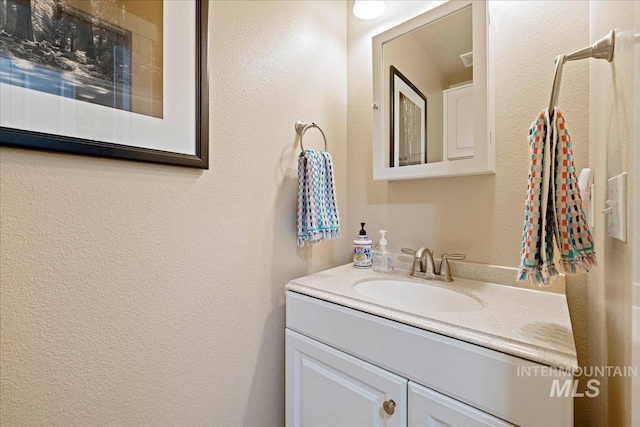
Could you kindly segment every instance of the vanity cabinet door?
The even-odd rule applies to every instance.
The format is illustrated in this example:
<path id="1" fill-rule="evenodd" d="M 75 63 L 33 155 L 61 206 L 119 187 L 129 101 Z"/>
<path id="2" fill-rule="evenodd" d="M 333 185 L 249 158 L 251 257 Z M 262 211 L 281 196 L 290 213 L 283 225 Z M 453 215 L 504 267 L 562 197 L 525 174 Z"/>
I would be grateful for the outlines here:
<path id="1" fill-rule="evenodd" d="M 406 408 L 407 380 L 354 357 L 287 329 L 286 334 L 286 427 L 377 426 L 393 427 L 407 425 Z"/>
<path id="2" fill-rule="evenodd" d="M 514 425 L 435 391 L 415 383 L 409 381 L 408 402 L 408 427 L 440 426 L 463 427 L 471 426 L 478 427 L 513 427 Z"/>

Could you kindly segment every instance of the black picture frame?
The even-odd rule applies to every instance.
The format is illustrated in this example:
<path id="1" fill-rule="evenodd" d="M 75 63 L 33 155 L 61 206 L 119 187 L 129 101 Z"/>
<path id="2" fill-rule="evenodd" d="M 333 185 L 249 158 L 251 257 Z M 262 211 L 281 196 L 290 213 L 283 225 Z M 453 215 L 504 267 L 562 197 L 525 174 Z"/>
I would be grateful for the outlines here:
<path id="1" fill-rule="evenodd" d="M 424 113 L 425 128 L 427 125 L 427 98 L 407 77 L 398 70 L 395 66 L 391 65 L 389 74 L 390 78 L 390 93 L 389 98 L 390 104 L 390 128 L 389 147 L 390 151 L 389 164 L 390 167 L 394 167 L 394 159 L 395 151 L 394 153 L 395 119 L 395 101 L 394 97 L 395 91 L 395 76 L 399 78 L 416 93 L 419 97 L 423 99 L 425 104 Z M 423 142 L 424 146 L 424 163 L 427 163 L 427 138 L 426 127 L 425 129 L 425 138 Z"/>
<path id="2" fill-rule="evenodd" d="M 185 154 L 176 152 L 145 148 L 96 140 L 86 139 L 62 135 L 30 131 L 21 129 L 0 126 L 0 146 L 6 146 L 30 149 L 35 149 L 85 155 L 165 164 L 205 169 L 209 169 L 209 89 L 208 66 L 208 0 L 194 0 L 196 20 L 194 24 L 196 34 L 195 57 L 196 64 L 195 91 L 195 115 L 194 119 L 195 133 L 195 154 Z M 177 46 L 178 50 L 185 47 Z"/>

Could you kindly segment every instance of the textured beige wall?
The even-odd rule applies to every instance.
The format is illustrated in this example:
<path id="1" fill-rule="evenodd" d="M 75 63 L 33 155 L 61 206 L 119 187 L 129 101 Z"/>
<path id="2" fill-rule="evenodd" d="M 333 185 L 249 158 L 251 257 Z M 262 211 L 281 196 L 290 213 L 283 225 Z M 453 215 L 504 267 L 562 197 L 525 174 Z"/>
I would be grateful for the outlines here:
<path id="1" fill-rule="evenodd" d="M 635 105 L 634 112 L 635 119 L 634 178 L 634 185 L 633 192 L 634 196 L 633 215 L 633 229 L 636 230 L 633 236 L 634 246 L 634 250 L 632 265 L 634 266 L 632 299 L 633 297 L 632 320 L 632 359 L 634 366 L 640 367 L 640 231 L 640 172 L 639 168 L 640 164 L 640 44 L 636 40 L 635 47 Z M 640 425 L 640 376 L 632 379 L 632 416 L 632 425 Z M 635 32 L 637 38 L 640 33 L 640 8 L 636 3 L 635 8 Z"/>
<path id="2" fill-rule="evenodd" d="M 594 169 L 597 188 L 597 207 L 605 207 L 607 179 L 627 171 L 628 198 L 627 235 L 629 240 L 625 243 L 606 236 L 606 217 L 598 210 L 596 216 L 596 247 L 601 265 L 594 275 L 589 275 L 589 342 L 594 365 L 627 366 L 631 365 L 631 315 L 633 254 L 631 237 L 638 231 L 633 228 L 633 185 L 638 165 L 633 163 L 634 119 L 634 103 L 638 102 L 634 95 L 634 61 L 635 34 L 640 32 L 634 21 L 634 16 L 640 4 L 633 1 L 592 1 L 591 6 L 591 41 L 596 41 L 611 29 L 616 28 L 616 44 L 613 62 L 592 61 L 590 73 L 591 93 L 590 128 L 590 153 L 591 165 Z M 627 377 L 603 378 L 602 397 L 596 401 L 591 421 L 594 426 L 600 425 L 631 426 L 631 379 Z"/>
<path id="3" fill-rule="evenodd" d="M 209 171 L 4 148 L 0 149 L 1 379 L 0 425 L 6 426 L 35 425 L 283 425 L 284 400 L 284 287 L 287 280 L 348 261 L 349 239 L 321 243 L 312 249 L 295 249 L 296 145 L 294 122 L 299 119 L 319 122 L 327 135 L 334 160 L 342 220 L 346 224 L 346 14 L 344 2 L 215 2 L 210 2 L 211 119 L 210 124 L 211 167 Z M 310 131 L 304 142 L 312 147 L 320 143 L 317 132 Z"/>

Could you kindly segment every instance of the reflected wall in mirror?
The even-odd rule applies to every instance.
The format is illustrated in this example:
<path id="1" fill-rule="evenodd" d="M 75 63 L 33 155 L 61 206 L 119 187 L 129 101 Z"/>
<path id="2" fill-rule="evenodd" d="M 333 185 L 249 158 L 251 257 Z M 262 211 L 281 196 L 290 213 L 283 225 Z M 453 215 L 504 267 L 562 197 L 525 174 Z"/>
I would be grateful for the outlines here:
<path id="1" fill-rule="evenodd" d="M 487 4 L 483 1 L 450 1 L 378 35 L 373 38 L 374 82 L 374 103 L 379 107 L 374 109 L 374 180 L 390 180 L 492 173 L 494 152 L 491 139 L 493 124 L 493 99 Z"/>
<path id="2" fill-rule="evenodd" d="M 389 114 L 391 127 L 390 138 L 390 167 L 443 161 L 448 133 L 443 131 L 446 122 L 454 130 L 461 130 L 465 141 L 451 143 L 472 148 L 466 157 L 473 156 L 473 125 L 468 113 L 462 117 L 455 113 L 462 109 L 468 112 L 472 106 L 472 97 L 455 97 L 458 87 L 469 87 L 473 80 L 472 54 L 473 45 L 472 34 L 472 8 L 470 5 L 402 36 L 383 43 L 384 80 L 390 81 L 390 90 L 384 93 L 384 103 L 390 102 Z M 396 96 L 398 82 L 408 85 L 409 93 L 418 94 L 425 100 L 426 126 L 424 145 L 426 156 L 407 159 L 408 152 L 415 153 L 411 144 L 403 145 L 405 134 L 411 136 L 416 125 L 411 116 L 397 116 L 398 100 Z M 449 110 L 443 110 L 445 99 L 451 97 Z M 417 106 L 410 102 L 402 107 L 415 110 Z M 461 158 L 454 155 L 451 160 Z M 406 111 L 401 108 L 399 113 Z M 397 150 L 400 145 L 399 157 Z M 446 113 L 453 113 L 450 117 Z"/>

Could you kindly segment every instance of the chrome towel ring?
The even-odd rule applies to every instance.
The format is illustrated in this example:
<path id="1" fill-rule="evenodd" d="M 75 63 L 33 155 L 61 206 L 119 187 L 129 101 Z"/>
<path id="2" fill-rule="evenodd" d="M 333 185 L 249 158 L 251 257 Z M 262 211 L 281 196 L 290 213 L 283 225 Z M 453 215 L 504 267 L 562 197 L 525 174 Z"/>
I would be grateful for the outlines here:
<path id="1" fill-rule="evenodd" d="M 327 140 L 325 135 L 321 128 L 314 122 L 310 124 L 302 122 L 300 120 L 296 122 L 295 127 L 296 132 L 300 137 L 300 146 L 303 153 L 305 150 L 303 146 L 303 137 L 306 131 L 310 128 L 317 128 L 323 136 L 325 146 L 324 151 L 326 152 L 328 147 L 327 146 Z"/>

